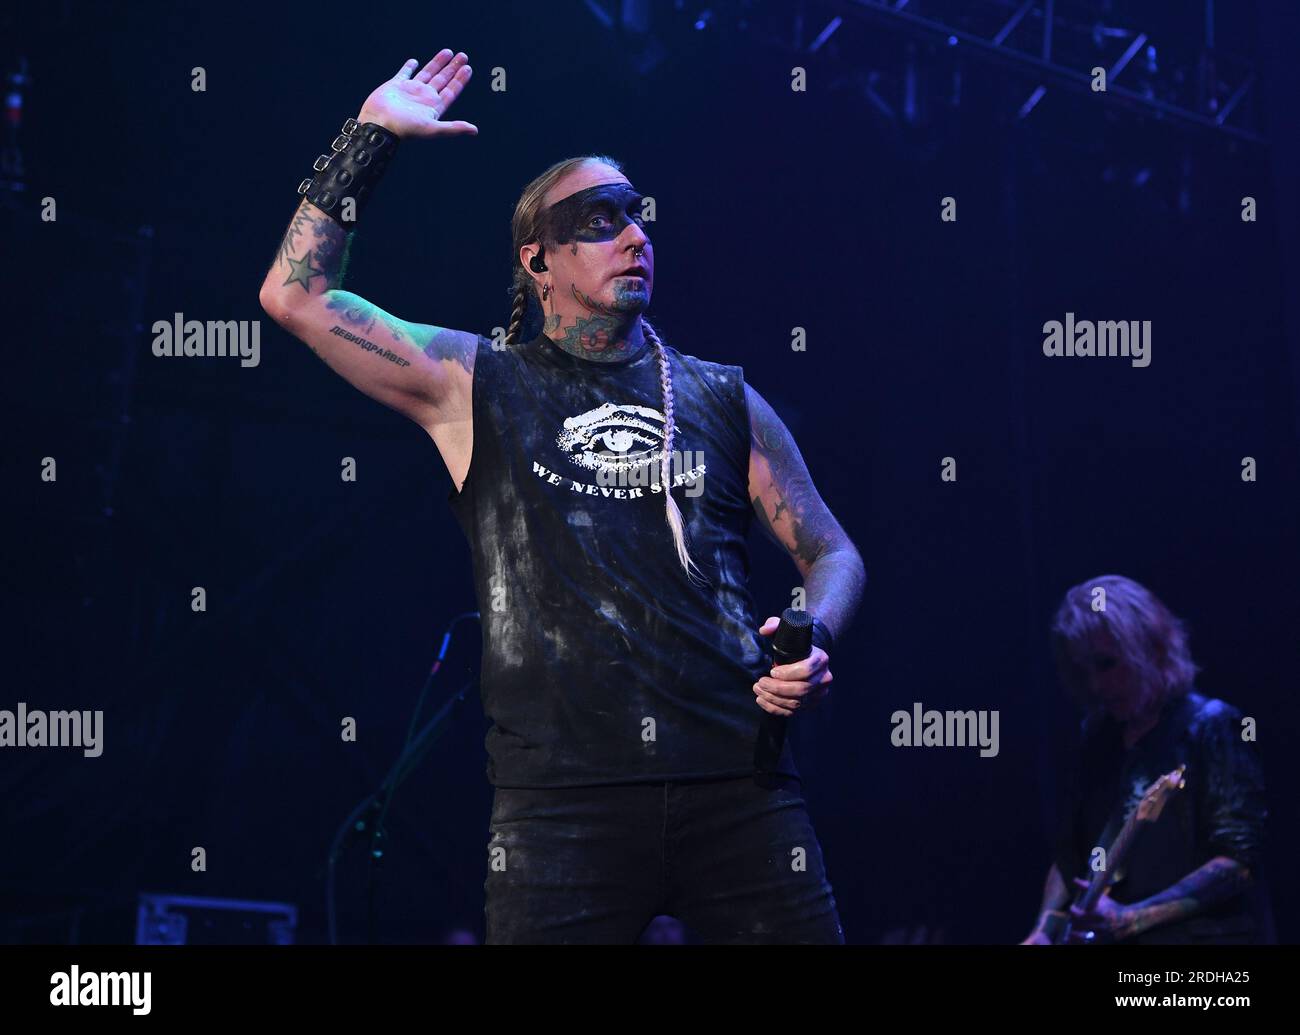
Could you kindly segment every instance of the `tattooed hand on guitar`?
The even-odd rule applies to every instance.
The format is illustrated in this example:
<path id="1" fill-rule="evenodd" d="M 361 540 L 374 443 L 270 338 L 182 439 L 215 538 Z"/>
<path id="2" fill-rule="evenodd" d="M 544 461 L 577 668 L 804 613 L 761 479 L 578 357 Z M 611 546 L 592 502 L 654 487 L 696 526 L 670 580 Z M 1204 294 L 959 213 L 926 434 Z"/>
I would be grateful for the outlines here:
<path id="1" fill-rule="evenodd" d="M 1108 890 L 1102 892 L 1089 909 L 1077 904 L 1071 906 L 1069 910 L 1070 925 L 1068 944 L 1106 944 L 1121 940 L 1137 933 L 1137 910 L 1113 901 Z M 1086 892 L 1091 884 L 1087 881 L 1076 878 L 1073 882 L 1079 890 Z"/>

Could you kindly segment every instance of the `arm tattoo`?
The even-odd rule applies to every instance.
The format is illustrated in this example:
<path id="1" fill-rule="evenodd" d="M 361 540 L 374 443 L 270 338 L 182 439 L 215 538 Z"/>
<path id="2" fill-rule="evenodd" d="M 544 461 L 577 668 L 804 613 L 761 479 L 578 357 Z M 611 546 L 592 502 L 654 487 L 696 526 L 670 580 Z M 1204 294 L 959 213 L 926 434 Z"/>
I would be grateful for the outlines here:
<path id="1" fill-rule="evenodd" d="M 377 306 L 354 294 L 335 290 L 327 304 L 328 309 L 338 312 L 343 320 L 364 333 L 371 331 L 377 322 L 382 323 L 396 341 L 405 341 L 410 327 Z"/>
<path id="2" fill-rule="evenodd" d="M 340 326 L 336 325 L 329 332 L 356 344 L 365 351 L 376 353 L 379 357 L 394 363 L 400 367 L 410 366 L 410 362 L 387 348 L 383 347 L 350 332 Z"/>
<path id="3" fill-rule="evenodd" d="M 298 243 L 298 236 L 311 224 L 312 218 L 307 208 L 303 205 L 296 213 L 281 243 L 278 255 L 279 259 L 286 262 L 293 253 Z"/>
<path id="4" fill-rule="evenodd" d="M 282 286 L 287 286 L 295 282 L 300 284 L 305 292 L 310 293 L 310 281 L 312 277 L 321 275 L 325 272 L 313 265 L 313 252 L 309 249 L 303 259 L 299 260 L 292 257 L 287 257 L 287 262 L 291 269 L 291 273 Z"/>
<path id="5" fill-rule="evenodd" d="M 768 404 L 754 392 L 750 395 L 751 449 L 762 457 L 770 474 L 769 485 L 759 487 L 760 495 L 754 498 L 754 506 L 769 533 L 782 542 L 778 527 L 785 521 L 794 544 L 792 555 L 809 566 L 828 548 L 839 529 L 814 488 L 801 456 L 789 432 Z"/>
<path id="6" fill-rule="evenodd" d="M 476 356 L 477 344 L 477 336 L 468 342 L 464 341 L 463 336 L 439 327 L 428 325 L 420 325 L 412 329 L 416 340 L 415 344 L 431 359 L 438 361 L 448 360 L 456 362 L 467 372 L 472 372 Z"/>
<path id="7" fill-rule="evenodd" d="M 1135 905 L 1142 917 L 1141 930 L 1180 920 L 1200 912 L 1210 905 L 1234 896 L 1244 890 L 1251 880 L 1250 871 L 1239 862 L 1226 856 L 1216 856 L 1169 888 Z"/>
<path id="8" fill-rule="evenodd" d="M 326 304 L 326 308 L 339 314 L 341 319 L 362 333 L 369 333 L 373 328 L 377 318 L 376 307 L 358 296 L 345 292 L 333 292 Z"/>
<path id="9" fill-rule="evenodd" d="M 377 324 L 381 324 L 396 341 L 406 343 L 421 351 L 433 361 L 450 360 L 456 362 L 467 372 L 472 372 L 478 338 L 471 335 L 467 343 L 464 335 L 439 326 L 405 323 L 356 294 L 338 290 L 330 292 L 325 308 L 336 313 L 351 330 L 338 327 L 331 331 L 351 340 L 366 341 L 365 335 L 371 333 Z"/>
<path id="10" fill-rule="evenodd" d="M 410 360 L 367 338 L 377 324 L 382 324 L 395 341 L 412 344 L 434 360 L 453 360 L 472 373 L 478 339 L 472 335 L 467 343 L 464 335 L 441 327 L 406 323 L 355 294 L 341 290 L 353 235 L 335 221 L 304 202 L 294 217 L 281 243 L 276 260 L 284 262 L 291 272 L 283 286 L 298 282 L 309 295 L 311 281 L 318 276 L 326 277 L 326 308 L 338 314 L 342 323 L 331 328 L 330 332 L 400 367 L 411 366 Z M 305 244 L 307 248 L 301 258 L 296 254 Z M 324 360 L 321 351 L 312 346 L 314 352 Z"/>
<path id="11" fill-rule="evenodd" d="M 848 625 L 859 605 L 866 578 L 861 557 L 818 493 L 790 432 L 765 400 L 746 383 L 751 428 L 751 450 L 760 483 L 752 486 L 754 508 L 766 533 L 788 551 L 804 576 L 807 608 L 836 634 Z"/>
<path id="12" fill-rule="evenodd" d="M 310 294 L 310 280 L 317 276 L 326 276 L 326 288 L 338 288 L 342 283 L 351 237 L 336 221 L 324 215 L 314 215 L 305 202 L 294 217 L 281 243 L 277 256 L 291 271 L 283 286 L 297 282 Z M 310 245 L 301 257 L 296 254 L 303 243 Z"/>
<path id="13" fill-rule="evenodd" d="M 335 289 L 341 287 L 352 236 L 330 218 L 323 216 L 314 219 L 314 227 L 316 234 L 315 256 L 328 279 L 328 288 Z"/>

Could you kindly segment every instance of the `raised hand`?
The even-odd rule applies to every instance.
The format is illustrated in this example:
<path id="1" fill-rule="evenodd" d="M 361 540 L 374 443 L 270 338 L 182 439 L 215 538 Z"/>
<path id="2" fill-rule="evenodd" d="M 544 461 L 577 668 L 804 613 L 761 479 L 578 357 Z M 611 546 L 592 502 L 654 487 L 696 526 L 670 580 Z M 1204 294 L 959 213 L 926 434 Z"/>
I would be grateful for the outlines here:
<path id="1" fill-rule="evenodd" d="M 465 121 L 443 121 L 442 118 L 473 75 L 466 54 L 445 48 L 416 73 L 417 59 L 408 59 L 393 77 L 376 88 L 365 101 L 358 117 L 360 123 L 374 122 L 401 137 L 426 137 L 461 134 L 477 134 L 477 127 Z"/>

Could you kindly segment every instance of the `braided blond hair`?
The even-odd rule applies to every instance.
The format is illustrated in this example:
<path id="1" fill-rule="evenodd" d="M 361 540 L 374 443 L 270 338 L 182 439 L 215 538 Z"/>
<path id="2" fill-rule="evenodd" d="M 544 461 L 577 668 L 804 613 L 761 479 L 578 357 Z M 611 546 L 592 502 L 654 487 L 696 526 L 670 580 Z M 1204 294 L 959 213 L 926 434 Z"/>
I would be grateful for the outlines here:
<path id="1" fill-rule="evenodd" d="M 506 333 L 505 342 L 506 346 L 515 346 L 518 342 L 521 328 L 527 309 L 526 287 L 520 286 L 515 289 L 515 293 L 510 322 Z"/>
<path id="2" fill-rule="evenodd" d="M 666 518 L 672 533 L 679 561 L 689 576 L 707 581 L 690 556 L 686 546 L 684 521 L 679 507 L 671 492 L 670 460 L 675 433 L 674 396 L 669 359 L 660 336 L 643 316 L 641 322 L 644 334 L 655 349 L 659 367 L 661 391 L 665 421 L 663 447 L 660 470 L 661 482 L 664 488 Z"/>

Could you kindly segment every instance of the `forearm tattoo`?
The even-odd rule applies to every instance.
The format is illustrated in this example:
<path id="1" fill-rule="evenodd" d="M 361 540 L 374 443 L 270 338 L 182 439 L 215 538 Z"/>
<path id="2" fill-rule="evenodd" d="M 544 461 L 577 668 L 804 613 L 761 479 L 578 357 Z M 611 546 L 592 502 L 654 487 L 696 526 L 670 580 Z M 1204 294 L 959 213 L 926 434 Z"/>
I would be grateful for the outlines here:
<path id="1" fill-rule="evenodd" d="M 1219 856 L 1210 860 L 1171 887 L 1140 903 L 1139 908 L 1145 918 L 1142 929 L 1176 921 L 1200 912 L 1210 905 L 1222 901 L 1239 893 L 1249 885 L 1251 878 L 1249 870 L 1234 859 L 1224 856 Z"/>
<path id="2" fill-rule="evenodd" d="M 355 294 L 341 290 L 353 234 L 305 202 L 294 217 L 282 241 L 276 259 L 289 271 L 283 287 L 297 282 L 310 295 L 315 277 L 325 277 L 325 307 L 336 314 L 340 322 L 330 329 L 330 333 L 354 343 L 360 348 L 400 367 L 411 366 L 411 360 L 368 338 L 379 323 L 394 340 L 423 351 L 430 359 L 456 361 L 467 373 L 473 369 L 477 339 L 445 328 L 404 322 Z M 322 353 L 312 346 L 319 357 Z"/>
<path id="3" fill-rule="evenodd" d="M 762 397 L 746 384 L 751 426 L 751 448 L 764 462 L 757 465 L 766 483 L 754 487 L 753 507 L 766 533 L 789 551 L 803 572 L 807 610 L 823 621 L 835 634 L 847 626 L 858 608 L 865 584 L 865 572 L 861 557 L 816 490 L 801 455 L 788 429 Z"/>
<path id="4" fill-rule="evenodd" d="M 296 213 L 279 247 L 278 259 L 285 262 L 294 254 L 299 245 L 299 236 L 312 225 L 312 216 L 304 204 Z"/>
<path id="5" fill-rule="evenodd" d="M 294 217 L 280 245 L 277 258 L 289 271 L 282 287 L 297 283 L 310 295 L 312 278 L 324 276 L 326 289 L 338 288 L 342 283 L 351 237 L 337 222 L 322 214 L 314 214 L 305 202 Z"/>

